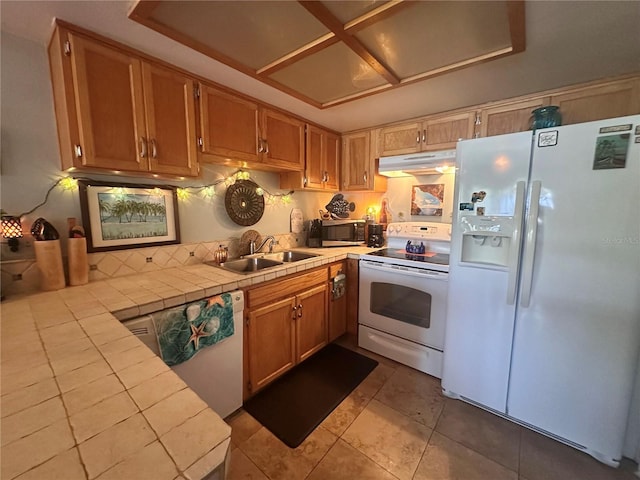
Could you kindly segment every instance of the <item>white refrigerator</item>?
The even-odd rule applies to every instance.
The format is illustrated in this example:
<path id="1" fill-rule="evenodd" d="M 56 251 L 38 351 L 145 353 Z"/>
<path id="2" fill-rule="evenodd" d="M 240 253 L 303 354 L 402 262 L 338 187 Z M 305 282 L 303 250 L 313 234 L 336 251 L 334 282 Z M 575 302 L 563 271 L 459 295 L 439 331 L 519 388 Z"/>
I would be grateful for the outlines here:
<path id="1" fill-rule="evenodd" d="M 640 352 L 640 115 L 458 142 L 457 172 L 451 246 L 448 309 L 442 383 L 444 394 L 482 406 L 582 450 L 613 467 L 619 463 L 630 416 L 631 401 Z"/>

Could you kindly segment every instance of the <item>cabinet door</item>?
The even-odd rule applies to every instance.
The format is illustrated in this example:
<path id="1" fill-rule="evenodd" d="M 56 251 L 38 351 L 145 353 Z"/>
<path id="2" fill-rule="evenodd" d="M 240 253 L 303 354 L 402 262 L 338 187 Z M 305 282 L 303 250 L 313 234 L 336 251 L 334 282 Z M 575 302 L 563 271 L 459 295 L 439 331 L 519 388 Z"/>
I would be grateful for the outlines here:
<path id="1" fill-rule="evenodd" d="M 70 34 L 73 79 L 74 89 L 76 94 L 82 165 L 106 169 L 132 171 L 148 171 L 148 165 L 142 82 L 142 70 L 140 60 L 124 53 L 112 49 L 75 35 Z"/>
<path id="2" fill-rule="evenodd" d="M 320 189 L 324 188 L 324 181 L 325 171 L 324 164 L 326 148 L 325 139 L 325 131 L 311 125 L 307 125 L 306 136 L 306 165 L 305 169 L 306 181 L 306 187 L 311 188 Z"/>
<path id="3" fill-rule="evenodd" d="M 551 96 L 551 105 L 558 105 L 562 117 L 562 124 L 566 125 L 636 114 L 640 112 L 640 80 L 632 79 L 599 86 L 586 87 L 569 93 L 559 94 Z"/>
<path id="4" fill-rule="evenodd" d="M 347 273 L 346 261 L 345 261 L 330 265 L 330 279 L 328 288 L 329 318 L 329 342 L 330 342 L 343 335 L 346 331 L 347 298 L 346 294 L 337 299 L 333 299 L 332 285 L 332 279 L 341 272 L 345 274 Z"/>
<path id="5" fill-rule="evenodd" d="M 540 98 L 489 108 L 482 110 L 481 115 L 480 136 L 484 137 L 526 131 L 530 128 L 532 114 L 532 110 L 545 105 L 544 98 Z"/>
<path id="6" fill-rule="evenodd" d="M 206 155 L 255 162 L 259 160 L 258 143 L 258 104 L 206 85 L 200 84 L 200 126 L 202 142 L 201 150 L 206 160 Z"/>
<path id="7" fill-rule="evenodd" d="M 252 394 L 262 388 L 283 373 L 293 367 L 296 362 L 295 337 L 295 325 L 296 319 L 293 308 L 296 304 L 293 296 L 265 306 L 248 311 L 248 330 L 249 374 L 250 390 Z"/>
<path id="8" fill-rule="evenodd" d="M 149 167 L 151 172 L 187 176 L 197 176 L 198 172 L 196 137 L 196 125 L 194 91 L 194 83 L 192 79 L 176 72 L 143 62 L 144 92 L 148 138 Z"/>
<path id="9" fill-rule="evenodd" d="M 325 189 L 335 191 L 339 190 L 340 155 L 340 137 L 334 133 L 325 132 L 325 140 L 326 150 L 324 167 L 325 173 L 325 181 L 324 185 Z"/>
<path id="10" fill-rule="evenodd" d="M 374 173 L 370 169 L 370 132 L 367 131 L 343 136 L 343 153 L 342 157 L 343 187 L 344 190 L 367 190 L 370 183 L 371 177 Z"/>
<path id="11" fill-rule="evenodd" d="M 457 141 L 461 139 L 469 139 L 473 137 L 475 117 L 475 111 L 425 121 L 423 125 L 424 140 L 422 150 L 454 149 L 456 146 Z"/>
<path id="12" fill-rule="evenodd" d="M 261 135 L 263 142 L 263 162 L 273 166 L 279 167 L 290 170 L 304 171 L 304 122 L 275 111 L 264 108 L 261 114 Z"/>
<path id="13" fill-rule="evenodd" d="M 327 285 L 325 283 L 298 295 L 297 296 L 297 318 L 296 325 L 297 349 L 296 356 L 297 362 L 303 361 L 328 343 L 328 327 L 326 310 L 327 296 Z"/>
<path id="14" fill-rule="evenodd" d="M 347 259 L 347 323 L 347 332 L 356 335 L 358 330 L 358 313 L 359 291 L 359 261 L 356 259 Z"/>
<path id="15" fill-rule="evenodd" d="M 422 122 L 413 122 L 410 123 L 383 128 L 380 133 L 379 146 L 380 156 L 396 155 L 419 152 L 422 147 Z"/>

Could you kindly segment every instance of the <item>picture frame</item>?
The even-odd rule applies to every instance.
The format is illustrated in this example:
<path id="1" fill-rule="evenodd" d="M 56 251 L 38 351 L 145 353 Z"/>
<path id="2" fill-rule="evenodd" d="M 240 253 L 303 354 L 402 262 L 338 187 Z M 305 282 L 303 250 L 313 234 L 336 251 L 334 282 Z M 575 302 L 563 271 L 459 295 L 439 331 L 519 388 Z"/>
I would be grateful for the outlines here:
<path id="1" fill-rule="evenodd" d="M 87 249 L 89 253 L 175 244 L 180 244 L 177 195 L 176 187 L 164 185 L 129 184 L 88 180 L 79 180 L 78 185 L 82 219 L 87 240 Z"/>

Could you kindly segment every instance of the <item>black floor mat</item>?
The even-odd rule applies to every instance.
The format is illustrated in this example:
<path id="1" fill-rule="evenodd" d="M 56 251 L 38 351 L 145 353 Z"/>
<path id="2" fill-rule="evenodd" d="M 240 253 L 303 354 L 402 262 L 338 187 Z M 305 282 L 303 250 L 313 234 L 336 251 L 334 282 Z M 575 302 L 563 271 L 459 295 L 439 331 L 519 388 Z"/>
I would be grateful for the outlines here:
<path id="1" fill-rule="evenodd" d="M 250 399 L 244 405 L 245 410 L 287 445 L 292 448 L 297 447 L 341 402 L 377 365 L 377 361 L 335 344 L 329 344 L 310 358 L 297 366 Z"/>

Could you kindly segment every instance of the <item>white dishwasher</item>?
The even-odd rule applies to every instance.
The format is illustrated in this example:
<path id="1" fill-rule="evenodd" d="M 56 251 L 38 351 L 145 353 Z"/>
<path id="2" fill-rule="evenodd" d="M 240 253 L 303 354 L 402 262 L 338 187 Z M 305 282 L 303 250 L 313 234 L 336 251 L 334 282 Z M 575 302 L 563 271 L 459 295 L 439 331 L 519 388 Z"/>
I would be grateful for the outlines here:
<path id="1" fill-rule="evenodd" d="M 195 356 L 184 362 L 171 367 L 173 371 L 219 415 L 224 418 L 242 406 L 243 320 L 244 296 L 241 290 L 229 292 L 232 298 L 234 333 L 221 341 L 200 350 Z M 163 313 L 162 311 L 122 322 L 128 329 L 160 357 L 160 351 L 153 316 Z M 182 306 L 188 308 L 190 304 Z"/>

